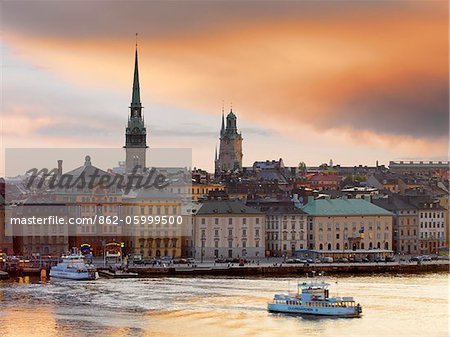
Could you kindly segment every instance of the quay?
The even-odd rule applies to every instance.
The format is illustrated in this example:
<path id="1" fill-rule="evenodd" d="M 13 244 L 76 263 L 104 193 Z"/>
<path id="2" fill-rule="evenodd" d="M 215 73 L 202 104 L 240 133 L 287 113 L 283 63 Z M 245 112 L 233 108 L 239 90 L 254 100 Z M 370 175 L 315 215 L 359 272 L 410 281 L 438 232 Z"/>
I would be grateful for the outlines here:
<path id="1" fill-rule="evenodd" d="M 416 264 L 418 263 L 358 263 L 326 264 L 292 265 L 286 264 L 266 265 L 247 265 L 243 266 L 233 265 L 213 265 L 209 264 L 191 267 L 130 267 L 129 271 L 136 272 L 142 277 L 152 277 L 215 276 L 232 276 L 236 277 L 257 276 L 281 277 L 310 274 L 313 272 L 322 272 L 328 275 L 362 275 L 385 274 L 413 274 L 426 273 L 449 272 L 450 265 L 449 261 L 435 261 L 435 262 Z"/>
<path id="2" fill-rule="evenodd" d="M 109 269 L 98 264 L 97 268 L 101 276 L 112 278 L 147 277 L 171 277 L 220 276 L 243 277 L 253 276 L 286 277 L 299 275 L 300 276 L 314 272 L 322 272 L 328 275 L 347 275 L 404 274 L 437 273 L 450 271 L 450 261 L 441 261 L 423 262 L 419 264 L 415 262 L 343 263 L 300 264 L 273 263 L 247 264 L 240 266 L 236 263 L 232 264 L 207 262 L 193 265 L 146 266 L 141 266 L 133 265 L 126 268 L 130 275 L 117 276 L 107 275 Z M 21 276 L 40 276 L 44 270 L 47 277 L 51 266 L 47 265 L 42 267 L 9 269 L 7 271 L 10 277 Z M 135 273 L 138 275 L 131 275 Z"/>

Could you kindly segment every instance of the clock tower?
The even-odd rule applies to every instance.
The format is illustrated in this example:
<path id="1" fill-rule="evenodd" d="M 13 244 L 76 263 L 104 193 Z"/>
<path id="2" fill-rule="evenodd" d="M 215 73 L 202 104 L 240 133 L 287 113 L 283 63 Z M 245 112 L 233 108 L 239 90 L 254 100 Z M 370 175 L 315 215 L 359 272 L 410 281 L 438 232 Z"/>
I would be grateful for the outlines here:
<path id="1" fill-rule="evenodd" d="M 148 147 L 146 143 L 146 128 L 144 122 L 142 107 L 140 99 L 139 74 L 138 73 L 138 54 L 136 46 L 135 59 L 135 63 L 133 84 L 132 93 L 132 99 L 130 109 L 130 114 L 128 120 L 128 124 L 126 128 L 125 138 L 126 162 L 125 166 L 127 175 L 133 172 L 143 173 L 145 169 L 146 159 L 146 150 Z"/>

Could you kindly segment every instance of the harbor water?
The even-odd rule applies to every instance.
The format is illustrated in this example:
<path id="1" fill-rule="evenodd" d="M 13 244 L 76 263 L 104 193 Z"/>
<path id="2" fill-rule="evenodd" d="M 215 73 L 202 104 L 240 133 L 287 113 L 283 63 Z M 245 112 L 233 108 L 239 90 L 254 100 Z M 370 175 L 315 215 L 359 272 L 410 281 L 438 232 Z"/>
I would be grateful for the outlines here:
<path id="1" fill-rule="evenodd" d="M 449 311 L 448 300 L 449 292 L 448 273 L 420 275 L 353 277 L 325 277 L 324 281 L 331 283 L 330 295 L 352 296 L 363 306 L 363 317 L 354 319 L 303 317 L 269 313 L 266 309 L 267 302 L 271 300 L 274 293 L 294 292 L 298 278 L 150 278 L 113 280 L 101 279 L 94 281 L 42 281 L 24 278 L 0 282 L 0 336 L 34 337 L 47 336 L 263 336 L 449 336 Z"/>

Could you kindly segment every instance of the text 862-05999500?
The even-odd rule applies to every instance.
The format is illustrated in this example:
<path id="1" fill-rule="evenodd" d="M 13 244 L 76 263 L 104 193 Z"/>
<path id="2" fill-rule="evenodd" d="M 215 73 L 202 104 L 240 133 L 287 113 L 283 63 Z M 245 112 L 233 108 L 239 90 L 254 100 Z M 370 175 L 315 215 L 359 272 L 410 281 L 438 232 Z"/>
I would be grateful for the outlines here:
<path id="1" fill-rule="evenodd" d="M 179 225 L 183 223 L 183 217 L 180 215 L 176 216 L 170 215 L 142 216 L 137 215 L 133 216 L 127 216 L 123 218 L 116 216 L 98 216 L 98 224 L 116 224 L 139 225 L 153 225 L 151 224 L 160 225 L 165 225 L 167 224 L 172 225 L 177 224 Z"/>

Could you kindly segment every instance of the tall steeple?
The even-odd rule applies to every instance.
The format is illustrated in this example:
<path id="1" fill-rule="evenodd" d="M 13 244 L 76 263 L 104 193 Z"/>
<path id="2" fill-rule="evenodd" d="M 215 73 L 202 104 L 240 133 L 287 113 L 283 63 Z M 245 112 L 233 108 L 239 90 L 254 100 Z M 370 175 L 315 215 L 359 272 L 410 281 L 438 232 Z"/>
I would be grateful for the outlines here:
<path id="1" fill-rule="evenodd" d="M 142 109 L 143 109 L 140 99 L 139 70 L 138 72 L 138 55 L 137 44 L 136 42 L 135 58 L 133 84 L 132 93 L 132 99 L 130 109 L 130 116 L 128 120 L 128 124 L 126 128 L 125 137 L 126 161 L 126 172 L 130 173 L 137 170 L 137 172 L 141 173 L 145 170 L 146 156 L 146 148 L 148 147 L 146 141 L 146 129 L 143 117 Z"/>
<path id="2" fill-rule="evenodd" d="M 138 52 L 137 47 L 136 45 L 135 56 L 134 77 L 133 81 L 132 96 L 131 108 L 141 108 L 140 93 L 139 79 L 138 64 Z"/>

